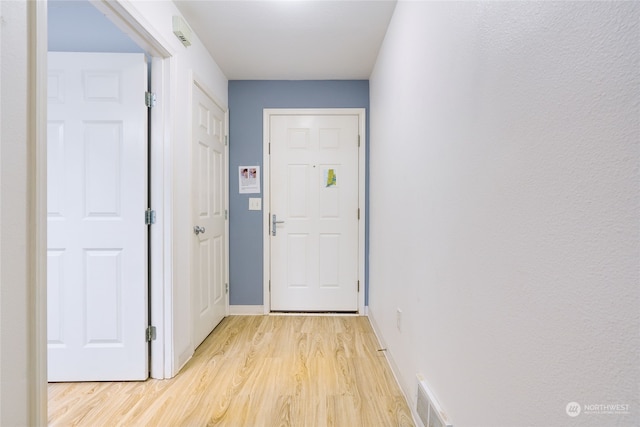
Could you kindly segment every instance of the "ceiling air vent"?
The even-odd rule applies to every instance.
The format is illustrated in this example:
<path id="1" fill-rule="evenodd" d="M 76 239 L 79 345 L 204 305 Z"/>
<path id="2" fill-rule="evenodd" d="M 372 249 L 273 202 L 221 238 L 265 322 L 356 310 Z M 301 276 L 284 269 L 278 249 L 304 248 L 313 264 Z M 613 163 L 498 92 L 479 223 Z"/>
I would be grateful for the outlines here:
<path id="1" fill-rule="evenodd" d="M 181 16 L 173 16 L 173 31 L 174 33 L 182 43 L 185 47 L 191 45 L 192 31 L 184 20 Z"/>

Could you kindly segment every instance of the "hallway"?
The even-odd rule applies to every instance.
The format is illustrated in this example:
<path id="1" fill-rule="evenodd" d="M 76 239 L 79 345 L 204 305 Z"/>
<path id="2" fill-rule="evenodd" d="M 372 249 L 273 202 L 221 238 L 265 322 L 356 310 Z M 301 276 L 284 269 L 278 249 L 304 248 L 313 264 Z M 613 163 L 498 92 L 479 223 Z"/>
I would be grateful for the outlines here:
<path id="1" fill-rule="evenodd" d="M 175 378 L 168 380 L 150 380 L 143 382 L 91 383 L 49 384 L 49 426 L 204 426 L 362 426 L 414 426 L 411 413 L 382 353 L 367 317 L 291 316 L 232 316 L 225 319 L 200 346 L 192 359 Z"/>

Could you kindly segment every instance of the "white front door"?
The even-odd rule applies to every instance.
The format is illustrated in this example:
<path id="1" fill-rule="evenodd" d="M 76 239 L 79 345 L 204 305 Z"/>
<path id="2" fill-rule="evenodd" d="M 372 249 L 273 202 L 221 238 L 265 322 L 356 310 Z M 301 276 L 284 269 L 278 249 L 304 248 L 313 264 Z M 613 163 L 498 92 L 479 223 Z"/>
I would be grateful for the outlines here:
<path id="1" fill-rule="evenodd" d="M 47 174 L 48 210 L 48 381 L 142 380 L 148 378 L 148 344 L 145 337 L 148 315 L 147 278 L 147 227 L 143 218 L 147 203 L 147 110 L 143 97 L 147 86 L 147 65 L 143 54 L 79 53 L 49 53 Z"/>
<path id="2" fill-rule="evenodd" d="M 359 245 L 359 120 L 358 114 L 332 115 L 297 115 L 271 115 L 269 126 L 270 156 L 270 267 L 271 292 L 270 306 L 272 311 L 358 311 Z"/>
<path id="3" fill-rule="evenodd" d="M 192 306 L 194 330 L 194 345 L 198 346 L 226 315 L 226 258 L 227 238 L 225 217 L 227 178 L 225 137 L 225 112 L 194 82 L 193 89 L 192 178 L 192 210 L 193 214 L 192 263 Z"/>

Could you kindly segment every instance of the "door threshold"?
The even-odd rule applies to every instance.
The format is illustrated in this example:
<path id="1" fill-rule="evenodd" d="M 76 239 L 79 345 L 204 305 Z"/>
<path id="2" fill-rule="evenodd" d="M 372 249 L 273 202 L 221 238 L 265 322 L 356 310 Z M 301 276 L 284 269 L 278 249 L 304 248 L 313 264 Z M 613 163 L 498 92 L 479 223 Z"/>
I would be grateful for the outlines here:
<path id="1" fill-rule="evenodd" d="M 272 310 L 268 315 L 281 316 L 358 316 L 357 311 L 278 311 Z"/>

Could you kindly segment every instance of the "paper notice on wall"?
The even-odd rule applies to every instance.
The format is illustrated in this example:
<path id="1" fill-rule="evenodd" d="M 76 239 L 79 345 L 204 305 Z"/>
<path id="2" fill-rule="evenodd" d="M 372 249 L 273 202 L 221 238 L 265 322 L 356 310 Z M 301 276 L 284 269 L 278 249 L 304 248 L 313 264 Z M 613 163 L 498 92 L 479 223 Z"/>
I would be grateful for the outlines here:
<path id="1" fill-rule="evenodd" d="M 337 185 L 337 179 L 336 170 L 332 168 L 329 168 L 324 170 L 324 179 L 325 187 L 333 187 Z"/>
<path id="2" fill-rule="evenodd" d="M 245 194 L 260 193 L 260 166 L 239 166 L 239 194 Z"/>

